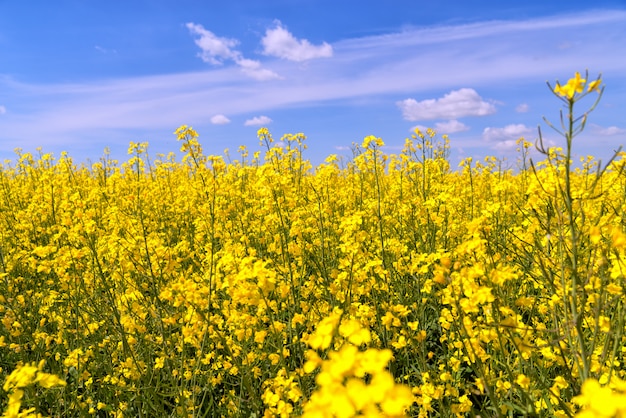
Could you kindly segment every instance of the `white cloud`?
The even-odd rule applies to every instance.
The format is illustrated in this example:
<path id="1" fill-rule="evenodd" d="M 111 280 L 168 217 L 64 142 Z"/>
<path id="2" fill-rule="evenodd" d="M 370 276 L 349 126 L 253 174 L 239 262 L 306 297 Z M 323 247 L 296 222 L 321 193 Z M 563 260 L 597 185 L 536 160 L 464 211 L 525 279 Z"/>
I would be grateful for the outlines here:
<path id="1" fill-rule="evenodd" d="M 414 133 L 416 129 L 417 130 L 422 131 L 420 132 L 425 133 L 427 129 L 431 128 L 431 129 L 433 128 L 428 126 L 422 125 L 416 125 L 412 127 L 411 127 L 409 131 L 412 133 Z"/>
<path id="2" fill-rule="evenodd" d="M 233 48 L 239 44 L 239 40 L 219 37 L 207 30 L 201 25 L 187 22 L 186 26 L 192 34 L 198 36 L 194 43 L 203 51 L 197 55 L 205 62 L 215 65 L 222 65 L 224 60 L 231 60 L 237 64 L 241 69 L 243 73 L 258 80 L 266 80 L 280 78 L 277 74 L 270 70 L 262 68 L 261 63 L 254 60 L 244 58 L 240 51 Z"/>
<path id="3" fill-rule="evenodd" d="M 5 106 L 1 106 L 0 104 L 0 115 L 5 114 L 6 112 L 6 108 Z"/>
<path id="4" fill-rule="evenodd" d="M 210 121 L 212 124 L 221 125 L 227 124 L 231 122 L 225 115 L 220 114 L 212 116 L 210 120 Z"/>
<path id="5" fill-rule="evenodd" d="M 484 129 L 482 136 L 484 140 L 491 142 L 505 142 L 509 140 L 515 141 L 521 137 L 525 137 L 525 138 L 534 134 L 534 129 L 521 124 L 511 124 L 502 128 L 488 127 Z"/>
<path id="6" fill-rule="evenodd" d="M 263 54 L 277 57 L 293 61 L 300 62 L 317 58 L 331 57 L 334 53 L 331 45 L 325 42 L 320 45 L 314 45 L 305 39 L 297 39 L 277 21 L 275 28 L 266 30 L 265 36 L 261 40 L 263 47 Z"/>
<path id="7" fill-rule="evenodd" d="M 515 151 L 519 146 L 517 143 L 517 139 L 510 139 L 502 141 L 496 143 L 493 147 L 493 149 L 494 149 L 501 152 L 508 152 Z"/>
<path id="8" fill-rule="evenodd" d="M 529 110 L 529 105 L 525 103 L 523 103 L 516 106 L 515 111 L 518 113 L 527 113 Z"/>
<path id="9" fill-rule="evenodd" d="M 222 64 L 222 59 L 236 59 L 240 54 L 238 51 L 231 49 L 240 43 L 235 39 L 232 39 L 219 37 L 207 30 L 202 25 L 191 23 L 192 22 L 186 24 L 186 26 L 191 33 L 199 36 L 195 41 L 196 45 L 203 51 L 197 55 L 204 61 L 216 65 Z"/>
<path id="10" fill-rule="evenodd" d="M 435 126 L 435 131 L 445 134 L 449 134 L 453 133 L 466 131 L 471 128 L 463 123 L 456 120 L 449 120 L 451 121 L 436 123 Z"/>
<path id="11" fill-rule="evenodd" d="M 461 122 L 454 120 L 449 121 L 436 123 L 432 126 L 417 125 L 411 128 L 410 132 L 414 132 L 416 128 L 425 133 L 429 127 L 433 129 L 439 134 L 449 134 L 453 133 L 466 131 L 470 129 L 470 127 Z"/>
<path id="12" fill-rule="evenodd" d="M 272 122 L 272 121 L 269 117 L 265 116 L 258 116 L 251 119 L 246 120 L 244 124 L 244 126 L 249 126 L 266 125 Z"/>
<path id="13" fill-rule="evenodd" d="M 609 136 L 618 135 L 626 133 L 626 129 L 621 128 L 614 126 L 612 126 L 604 128 L 597 126 L 597 133 L 600 135 L 605 136 Z"/>
<path id="14" fill-rule="evenodd" d="M 429 99 L 418 102 L 414 99 L 406 99 L 397 103 L 402 111 L 404 119 L 411 121 L 437 119 L 454 119 L 467 116 L 485 116 L 496 112 L 495 106 L 491 103 L 486 102 L 480 97 L 476 91 L 470 88 L 463 88 L 451 92 L 438 99 Z"/>

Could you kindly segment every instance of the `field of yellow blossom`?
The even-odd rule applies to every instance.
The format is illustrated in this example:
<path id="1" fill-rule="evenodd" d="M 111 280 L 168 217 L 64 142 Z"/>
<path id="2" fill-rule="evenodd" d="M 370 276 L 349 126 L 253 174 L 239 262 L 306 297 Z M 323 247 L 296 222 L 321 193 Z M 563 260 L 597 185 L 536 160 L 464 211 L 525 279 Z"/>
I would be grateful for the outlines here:
<path id="1" fill-rule="evenodd" d="M 505 171 L 494 157 L 450 167 L 448 140 L 432 131 L 414 133 L 400 154 L 386 154 L 381 138 L 369 137 L 355 147 L 352 160 L 341 164 L 334 155 L 315 168 L 305 157 L 305 135 L 285 135 L 279 147 L 265 128 L 258 132 L 264 151 L 252 152 L 240 147 L 237 156 L 204 156 L 196 131 L 184 125 L 176 131 L 184 157 L 149 156 L 147 144 L 131 143 L 128 160 L 119 164 L 106 156 L 89 167 L 76 165 L 68 155 L 18 153 L 16 161 L 0 167 L 0 407 L 6 417 L 221 417 L 339 417 L 366 416 L 599 417 L 626 416 L 626 280 L 626 154 L 619 152 L 604 165 L 589 157 L 578 164 L 570 161 L 576 138 L 594 105 L 577 116 L 578 101 L 601 99 L 601 79 L 589 82 L 578 75 L 552 90 L 566 108 L 561 126 L 565 147 L 549 148 L 520 139 L 518 169 Z M 529 159 L 531 146 L 538 147 L 542 160 Z"/>

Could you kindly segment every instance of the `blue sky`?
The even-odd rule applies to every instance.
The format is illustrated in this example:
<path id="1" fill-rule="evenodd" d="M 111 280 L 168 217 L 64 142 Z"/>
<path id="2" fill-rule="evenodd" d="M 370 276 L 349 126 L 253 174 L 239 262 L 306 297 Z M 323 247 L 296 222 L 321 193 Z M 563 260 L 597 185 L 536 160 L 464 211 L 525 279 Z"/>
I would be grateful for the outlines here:
<path id="1" fill-rule="evenodd" d="M 463 158 L 492 155 L 515 162 L 514 141 L 521 136 L 534 141 L 540 124 L 548 142 L 559 144 L 559 137 L 542 122 L 543 115 L 557 123 L 561 104 L 550 92 L 545 81 L 566 81 L 577 71 L 589 70 L 590 78 L 602 73 L 606 88 L 602 103 L 590 117 L 586 132 L 576 139 L 576 152 L 605 158 L 626 140 L 626 1 L 501 1 L 495 9 L 490 2 L 463 0 L 424 1 L 282 0 L 213 2 L 194 0 L 55 0 L 0 0 L 0 159 L 13 159 L 16 146 L 33 153 L 38 146 L 56 155 L 65 150 L 77 161 L 97 160 L 108 146 L 113 156 L 124 161 L 129 142 L 149 142 L 151 155 L 179 150 L 173 131 L 182 123 L 197 129 L 206 153 L 221 154 L 228 147 L 234 156 L 239 145 L 259 150 L 256 130 L 266 125 L 277 140 L 284 134 L 302 132 L 307 136 L 308 156 L 316 165 L 330 154 L 350 155 L 350 145 L 368 135 L 382 137 L 389 152 L 398 152 L 414 127 L 431 127 L 450 136 L 454 163 Z"/>

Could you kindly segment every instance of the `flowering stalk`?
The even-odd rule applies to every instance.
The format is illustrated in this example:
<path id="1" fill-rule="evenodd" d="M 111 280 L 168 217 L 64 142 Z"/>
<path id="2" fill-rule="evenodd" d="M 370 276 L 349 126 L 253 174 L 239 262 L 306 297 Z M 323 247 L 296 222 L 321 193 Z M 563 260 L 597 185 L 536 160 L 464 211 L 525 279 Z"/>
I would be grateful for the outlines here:
<path id="1" fill-rule="evenodd" d="M 561 266 L 562 296 L 568 319 L 564 323 L 568 343 L 575 353 L 574 360 L 578 377 L 582 382 L 591 376 L 591 355 L 594 349 L 585 337 L 583 324 L 585 304 L 590 299 L 587 291 L 585 275 L 580 269 L 589 264 L 587 260 L 582 260 L 584 246 L 582 242 L 586 219 L 583 210 L 583 197 L 591 195 L 592 190 L 581 190 L 580 195 L 576 194 L 572 182 L 572 159 L 573 139 L 584 130 L 588 116 L 597 106 L 604 90 L 601 77 L 587 84 L 588 74 L 583 79 L 578 71 L 575 76 L 562 86 L 558 81 L 554 88 L 547 83 L 557 98 L 563 101 L 567 110 L 567 114 L 560 113 L 561 129 L 557 128 L 545 118 L 547 124 L 566 139 L 565 155 L 560 154 L 556 149 L 546 149 L 541 131 L 536 145 L 539 152 L 546 156 L 549 164 L 556 159 L 556 166 L 563 169 L 563 178 L 557 181 L 557 194 L 552 196 L 562 201 L 565 213 L 558 213 L 560 230 L 558 238 L 561 245 L 559 254 L 564 262 Z M 595 101 L 589 109 L 577 118 L 574 114 L 574 108 L 579 101 L 593 92 L 598 93 Z M 594 185 L 605 170 L 599 170 Z M 558 208 L 559 204 L 554 201 L 554 207 Z M 595 335 L 590 341 L 596 341 Z M 550 231 L 546 231 L 550 237 Z"/>

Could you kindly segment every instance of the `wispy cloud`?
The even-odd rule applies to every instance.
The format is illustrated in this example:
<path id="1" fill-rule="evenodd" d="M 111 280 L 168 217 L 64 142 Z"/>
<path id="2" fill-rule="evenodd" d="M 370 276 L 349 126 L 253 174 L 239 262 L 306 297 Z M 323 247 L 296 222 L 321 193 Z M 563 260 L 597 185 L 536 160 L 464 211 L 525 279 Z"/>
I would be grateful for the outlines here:
<path id="1" fill-rule="evenodd" d="M 484 116 L 497 112 L 494 105 L 483 100 L 475 90 L 470 88 L 463 88 L 451 92 L 438 99 L 426 99 L 419 102 L 412 98 L 406 99 L 397 103 L 401 110 L 404 118 L 409 121 L 458 118 L 468 116 Z"/>
<path id="2" fill-rule="evenodd" d="M 244 126 L 253 126 L 266 125 L 271 123 L 272 121 L 273 120 L 266 116 L 258 116 L 252 118 L 245 121 Z"/>
<path id="3" fill-rule="evenodd" d="M 219 114 L 218 115 L 214 115 L 210 120 L 211 123 L 217 125 L 223 125 L 228 124 L 231 122 L 229 118 L 228 119 L 225 115 Z"/>
<path id="4" fill-rule="evenodd" d="M 320 45 L 314 45 L 305 39 L 297 39 L 282 25 L 280 21 L 276 21 L 274 28 L 268 29 L 261 41 L 263 48 L 263 54 L 293 61 L 300 62 L 318 58 L 326 58 L 333 56 L 333 49 L 331 45 L 325 42 Z"/>
<path id="5" fill-rule="evenodd" d="M 97 44 L 94 48 L 99 52 L 103 54 L 117 54 L 117 51 L 118 50 L 105 48 L 98 45 Z"/>
<path id="6" fill-rule="evenodd" d="M 523 103 L 516 106 L 515 111 L 518 113 L 526 113 L 528 112 L 530 108 L 528 104 L 524 103 Z"/>
<path id="7" fill-rule="evenodd" d="M 0 115 L 2 115 L 6 113 L 6 108 L 5 106 L 1 106 L 0 104 Z"/>
<path id="8" fill-rule="evenodd" d="M 612 136 L 624 134 L 626 133 L 626 129 L 617 127 L 617 126 L 602 127 L 597 125 L 593 125 L 593 132 L 596 134 L 603 136 Z"/>
<path id="9" fill-rule="evenodd" d="M 255 79 L 263 81 L 263 80 L 280 79 L 280 76 L 274 72 L 268 69 L 262 68 L 261 63 L 258 61 L 243 58 L 239 58 L 235 61 L 241 68 L 243 73 Z"/>
<path id="10" fill-rule="evenodd" d="M 185 25 L 191 33 L 197 36 L 195 43 L 201 50 L 199 57 L 206 62 L 215 65 L 222 65 L 225 60 L 230 60 L 240 67 L 243 72 L 247 75 L 258 80 L 267 80 L 279 78 L 281 77 L 273 71 L 263 68 L 260 62 L 245 58 L 240 51 L 233 49 L 239 44 L 239 40 L 221 37 L 204 28 L 202 25 L 189 22 Z"/>

